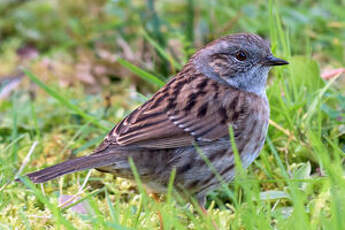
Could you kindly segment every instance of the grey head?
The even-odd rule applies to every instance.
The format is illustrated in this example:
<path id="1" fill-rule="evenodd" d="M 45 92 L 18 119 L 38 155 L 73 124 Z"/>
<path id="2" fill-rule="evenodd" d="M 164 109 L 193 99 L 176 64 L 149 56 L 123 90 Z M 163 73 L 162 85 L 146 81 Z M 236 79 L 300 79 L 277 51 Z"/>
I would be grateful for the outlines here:
<path id="1" fill-rule="evenodd" d="M 270 49 L 270 43 L 259 36 L 254 34 L 244 33 L 239 33 L 226 36 L 209 43 L 206 47 L 198 51 L 191 59 L 196 69 L 208 77 L 213 79 L 221 83 L 226 84 L 239 89 L 254 93 L 261 96 L 265 96 L 265 89 L 268 73 L 272 66 L 289 64 L 288 62 L 273 56 Z"/>

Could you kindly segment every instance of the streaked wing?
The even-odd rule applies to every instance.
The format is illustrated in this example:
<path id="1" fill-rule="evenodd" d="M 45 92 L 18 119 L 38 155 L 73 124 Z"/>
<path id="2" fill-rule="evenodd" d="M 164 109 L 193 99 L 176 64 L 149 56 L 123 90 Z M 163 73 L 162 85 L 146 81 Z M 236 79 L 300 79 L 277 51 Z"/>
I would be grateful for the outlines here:
<path id="1" fill-rule="evenodd" d="M 207 78 L 200 74 L 186 75 L 182 72 L 160 90 L 147 102 L 135 110 L 129 115 L 110 132 L 107 139 L 113 143 L 122 146 L 133 145 L 141 147 L 154 148 L 171 148 L 192 145 L 194 140 L 203 141 L 211 141 L 228 135 L 228 124 L 234 121 L 241 119 L 241 115 L 245 113 L 245 99 L 243 93 L 227 86 L 220 84 L 213 80 Z M 229 113 L 229 109 L 233 110 Z"/>

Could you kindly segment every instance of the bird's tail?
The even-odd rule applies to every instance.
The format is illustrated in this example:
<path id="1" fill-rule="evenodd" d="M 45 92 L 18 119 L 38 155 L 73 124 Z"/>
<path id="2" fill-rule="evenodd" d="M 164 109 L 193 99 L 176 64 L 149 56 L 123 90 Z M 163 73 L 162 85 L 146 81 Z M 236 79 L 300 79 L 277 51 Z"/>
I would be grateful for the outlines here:
<path id="1" fill-rule="evenodd" d="M 115 163 L 118 159 L 117 154 L 111 153 L 102 153 L 98 154 L 94 154 L 66 161 L 44 169 L 27 174 L 30 180 L 34 183 L 43 183 L 45 182 L 61 176 L 67 174 L 88 169 L 101 167 L 108 166 Z"/>

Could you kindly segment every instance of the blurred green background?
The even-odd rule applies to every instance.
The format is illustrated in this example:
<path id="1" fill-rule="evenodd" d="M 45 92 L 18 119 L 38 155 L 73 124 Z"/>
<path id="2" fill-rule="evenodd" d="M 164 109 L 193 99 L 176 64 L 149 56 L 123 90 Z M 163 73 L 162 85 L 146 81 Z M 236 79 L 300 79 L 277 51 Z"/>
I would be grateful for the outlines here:
<path id="1" fill-rule="evenodd" d="M 279 10 L 279 18 L 283 23 L 284 32 L 288 33 L 290 44 L 289 49 L 293 55 L 302 54 L 315 55 L 322 65 L 329 63 L 340 66 L 344 61 L 344 42 L 345 38 L 344 11 L 344 1 L 277 1 L 271 12 L 269 8 L 270 1 L 228 1 L 224 0 L 212 1 L 196 1 L 192 0 L 182 1 L 98 1 L 79 0 L 73 1 L 2 0 L 0 6 L 1 17 L 0 22 L 1 56 L 0 75 L 8 75 L 22 62 L 18 58 L 25 58 L 31 55 L 44 56 L 63 65 L 74 64 L 85 64 L 89 62 L 107 62 L 106 54 L 122 57 L 150 71 L 163 78 L 167 77 L 177 71 L 171 64 L 153 45 L 151 40 L 170 55 L 176 61 L 183 64 L 196 49 L 207 42 L 223 35 L 235 32 L 250 32 L 257 33 L 269 39 L 274 39 L 271 29 L 270 14 L 276 15 Z M 84 81 L 99 78 L 95 75 L 119 77 L 128 77 L 127 74 L 121 74 L 115 66 L 106 67 L 97 71 L 97 66 L 92 65 L 89 78 L 85 77 Z M 278 43 L 273 45 L 273 50 L 279 49 L 282 45 Z M 68 79 L 75 76 L 63 76 Z M 105 63 L 99 63 L 103 68 Z M 104 49 L 107 53 L 101 53 Z"/>

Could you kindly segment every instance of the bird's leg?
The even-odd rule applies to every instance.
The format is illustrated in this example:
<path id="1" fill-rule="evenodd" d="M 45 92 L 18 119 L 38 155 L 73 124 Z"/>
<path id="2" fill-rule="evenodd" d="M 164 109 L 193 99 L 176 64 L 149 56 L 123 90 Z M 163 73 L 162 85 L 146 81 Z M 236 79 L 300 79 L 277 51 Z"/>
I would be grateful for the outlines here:
<path id="1" fill-rule="evenodd" d="M 206 209 L 205 208 L 206 201 L 206 197 L 204 196 L 198 199 L 198 201 L 199 208 L 200 208 L 202 212 L 205 216 L 206 217 L 210 216 L 209 215 Z M 213 225 L 215 230 L 218 230 L 219 229 L 217 225 L 214 220 L 210 217 L 212 224 Z"/>
<path id="2" fill-rule="evenodd" d="M 207 217 L 208 215 L 208 213 L 206 209 L 202 206 L 200 206 L 200 208 L 203 214 Z M 219 229 L 215 221 L 211 218 L 212 225 L 213 225 L 215 230 L 219 230 Z"/>
<path id="3" fill-rule="evenodd" d="M 160 211 L 157 212 L 159 218 L 160 226 L 160 230 L 164 230 L 163 219 Z M 151 193 L 150 196 L 158 203 L 160 203 L 160 201 L 159 197 L 157 193 Z"/>

